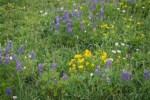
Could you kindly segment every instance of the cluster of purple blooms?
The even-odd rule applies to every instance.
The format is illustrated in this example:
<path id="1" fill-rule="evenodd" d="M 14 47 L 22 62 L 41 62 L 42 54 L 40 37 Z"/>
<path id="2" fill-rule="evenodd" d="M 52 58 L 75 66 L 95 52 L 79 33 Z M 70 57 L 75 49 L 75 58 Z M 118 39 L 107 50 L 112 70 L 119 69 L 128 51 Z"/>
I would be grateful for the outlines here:
<path id="1" fill-rule="evenodd" d="M 105 68 L 110 68 L 111 67 L 112 59 L 107 59 L 109 60 L 106 60 L 105 66 L 107 67 Z"/>
<path id="2" fill-rule="evenodd" d="M 51 65 L 52 70 L 53 69 L 56 69 L 57 68 L 57 64 L 54 60 Z"/>
<path id="3" fill-rule="evenodd" d="M 0 64 L 2 64 L 2 49 L 0 47 Z"/>
<path id="4" fill-rule="evenodd" d="M 44 72 L 44 65 L 42 64 L 38 64 L 38 72 L 39 76 L 43 76 L 42 75 Z"/>
<path id="5" fill-rule="evenodd" d="M 18 72 L 22 72 L 22 62 L 20 62 L 17 55 L 12 52 L 13 50 L 13 44 L 12 40 L 8 40 L 8 43 L 7 43 L 4 55 L 4 65 L 8 66 L 10 64 L 10 60 L 12 60 L 16 62 L 16 69 Z M 18 55 L 21 55 L 22 54 L 24 50 L 24 46 L 22 45 L 20 45 L 18 49 Z M 34 51 L 33 51 L 28 54 L 31 56 L 28 56 L 32 59 L 35 59 L 36 54 L 35 53 Z M 0 50 L 0 64 L 3 64 L 2 51 L 1 47 Z"/>
<path id="6" fill-rule="evenodd" d="M 144 71 L 144 75 L 143 73 L 144 76 L 147 80 L 150 79 L 150 75 L 149 71 Z"/>
<path id="7" fill-rule="evenodd" d="M 101 71 L 101 67 L 99 66 L 98 65 L 94 72 L 96 74 L 97 74 Z"/>
<path id="8" fill-rule="evenodd" d="M 121 79 L 124 80 L 131 80 L 132 76 L 133 75 L 129 72 L 127 72 L 123 70 L 122 72 L 122 76 Z"/>
<path id="9" fill-rule="evenodd" d="M 12 89 L 9 87 L 7 87 L 6 90 L 6 95 L 9 96 L 12 94 Z"/>

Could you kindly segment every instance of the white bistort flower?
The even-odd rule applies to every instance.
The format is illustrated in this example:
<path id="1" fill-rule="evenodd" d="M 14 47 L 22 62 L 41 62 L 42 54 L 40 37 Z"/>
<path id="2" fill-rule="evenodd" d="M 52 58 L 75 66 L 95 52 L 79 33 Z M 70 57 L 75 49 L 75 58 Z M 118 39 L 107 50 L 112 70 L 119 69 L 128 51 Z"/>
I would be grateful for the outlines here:
<path id="1" fill-rule="evenodd" d="M 112 53 L 116 53 L 116 51 L 114 50 L 112 50 Z"/>
<path id="2" fill-rule="evenodd" d="M 117 53 L 121 53 L 121 50 L 117 50 Z"/>
<path id="3" fill-rule="evenodd" d="M 115 43 L 115 46 L 119 46 L 119 43 Z"/>

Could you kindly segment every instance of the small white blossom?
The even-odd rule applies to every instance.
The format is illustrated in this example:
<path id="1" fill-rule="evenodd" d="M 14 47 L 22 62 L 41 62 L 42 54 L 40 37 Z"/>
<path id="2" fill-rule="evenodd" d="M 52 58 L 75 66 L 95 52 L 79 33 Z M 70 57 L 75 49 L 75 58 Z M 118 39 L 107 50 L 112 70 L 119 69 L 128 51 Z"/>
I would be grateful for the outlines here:
<path id="1" fill-rule="evenodd" d="M 121 58 L 125 60 L 126 58 L 125 57 Z"/>
<path id="2" fill-rule="evenodd" d="M 136 49 L 136 51 L 139 51 L 139 49 Z"/>
<path id="3" fill-rule="evenodd" d="M 117 50 L 117 53 L 121 53 L 121 50 Z"/>
<path id="4" fill-rule="evenodd" d="M 29 55 L 29 58 L 31 58 L 31 55 Z"/>
<path id="5" fill-rule="evenodd" d="M 64 7 L 59 8 L 62 10 L 64 10 Z"/>
<path id="6" fill-rule="evenodd" d="M 123 10 L 121 11 L 125 13 L 126 11 L 127 10 Z"/>
<path id="7" fill-rule="evenodd" d="M 123 43 L 120 44 L 123 46 L 125 46 L 125 44 Z"/>
<path id="8" fill-rule="evenodd" d="M 92 78 L 93 74 L 93 73 L 91 73 L 90 75 Z"/>
<path id="9" fill-rule="evenodd" d="M 120 10 L 120 8 L 117 8 L 117 10 Z"/>
<path id="10" fill-rule="evenodd" d="M 112 50 L 112 53 L 116 53 L 116 51 L 114 50 Z"/>
<path id="11" fill-rule="evenodd" d="M 13 96 L 13 99 L 16 100 L 17 98 L 17 96 Z"/>
<path id="12" fill-rule="evenodd" d="M 86 33 L 86 29 L 84 32 Z"/>
<path id="13" fill-rule="evenodd" d="M 41 11 L 40 9 L 40 13 L 43 13 L 42 9 Z"/>
<path id="14" fill-rule="evenodd" d="M 24 68 L 25 69 L 26 69 L 25 65 Z"/>
<path id="15" fill-rule="evenodd" d="M 145 7 L 142 7 L 142 9 L 145 9 Z"/>
<path id="16" fill-rule="evenodd" d="M 10 56 L 10 60 L 12 60 L 12 56 Z"/>
<path id="17" fill-rule="evenodd" d="M 119 43 L 115 43 L 115 46 L 119 46 Z"/>
<path id="18" fill-rule="evenodd" d="M 48 14 L 46 11 L 43 15 L 43 16 L 47 16 Z"/>

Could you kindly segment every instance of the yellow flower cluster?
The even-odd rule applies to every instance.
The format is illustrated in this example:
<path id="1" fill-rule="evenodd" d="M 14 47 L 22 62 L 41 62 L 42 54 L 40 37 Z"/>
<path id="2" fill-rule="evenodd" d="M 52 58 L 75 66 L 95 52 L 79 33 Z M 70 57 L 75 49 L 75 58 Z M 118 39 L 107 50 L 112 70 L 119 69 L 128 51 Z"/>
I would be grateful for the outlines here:
<path id="1" fill-rule="evenodd" d="M 113 24 L 107 25 L 109 24 L 103 24 L 99 26 L 101 27 L 99 28 L 110 29 L 114 29 L 115 26 Z"/>
<path id="2" fill-rule="evenodd" d="M 107 58 L 107 53 L 103 51 L 101 58 L 101 61 L 102 59 L 105 63 Z"/>
<path id="3" fill-rule="evenodd" d="M 89 50 L 85 50 L 84 54 L 83 55 L 87 58 L 92 56 L 92 54 Z"/>
<path id="4" fill-rule="evenodd" d="M 70 72 L 74 72 L 81 71 L 81 72 L 83 71 L 87 71 L 95 68 L 95 65 L 101 62 L 104 63 L 106 62 L 107 57 L 107 53 L 103 51 L 99 50 L 100 51 L 95 51 L 93 55 L 92 56 L 92 52 L 91 51 L 87 49 L 87 50 L 84 51 L 83 54 L 75 54 L 73 59 L 71 59 L 68 65 L 69 65 L 69 70 Z"/>

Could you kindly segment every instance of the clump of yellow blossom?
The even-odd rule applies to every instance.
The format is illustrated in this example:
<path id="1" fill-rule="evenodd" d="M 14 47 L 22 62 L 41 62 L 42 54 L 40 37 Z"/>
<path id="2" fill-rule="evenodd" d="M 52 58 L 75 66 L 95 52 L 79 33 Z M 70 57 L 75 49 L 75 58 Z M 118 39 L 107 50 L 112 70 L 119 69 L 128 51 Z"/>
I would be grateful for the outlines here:
<path id="1" fill-rule="evenodd" d="M 107 56 L 107 54 L 104 50 L 101 57 L 101 60 L 104 62 L 106 62 Z"/>
<path id="2" fill-rule="evenodd" d="M 142 24 L 142 22 L 138 22 L 135 24 L 140 25 Z"/>
<path id="3" fill-rule="evenodd" d="M 92 56 L 92 55 L 91 51 L 90 51 L 86 49 L 83 55 L 85 55 L 83 56 L 87 58 Z"/>
<path id="4" fill-rule="evenodd" d="M 99 51 L 94 51 L 93 55 L 92 52 L 90 50 L 86 49 L 83 53 L 84 54 L 75 54 L 73 59 L 71 59 L 68 65 L 69 65 L 69 72 L 82 72 L 89 71 L 93 70 L 94 72 L 94 70 L 98 63 L 99 64 L 106 62 L 107 57 L 107 53 L 105 51 L 97 50 Z"/>

